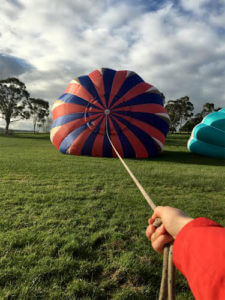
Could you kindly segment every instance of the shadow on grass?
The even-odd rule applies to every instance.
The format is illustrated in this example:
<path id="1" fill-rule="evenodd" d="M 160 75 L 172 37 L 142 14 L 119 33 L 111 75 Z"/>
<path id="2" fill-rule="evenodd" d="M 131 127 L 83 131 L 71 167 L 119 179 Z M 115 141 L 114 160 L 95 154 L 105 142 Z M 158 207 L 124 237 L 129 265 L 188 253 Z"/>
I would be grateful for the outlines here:
<path id="1" fill-rule="evenodd" d="M 171 162 L 174 163 L 191 164 L 200 165 L 219 166 L 224 167 L 225 163 L 223 159 L 219 159 L 201 156 L 202 155 L 194 154 L 189 152 L 181 151 L 164 151 L 160 156 L 147 159 L 140 159 L 143 161 Z M 141 160 L 139 159 L 133 158 L 135 159 L 130 158 L 130 160 Z"/>
<path id="2" fill-rule="evenodd" d="M 163 161 L 170 161 L 178 163 L 193 164 L 203 165 L 220 166 L 225 166 L 225 163 L 223 159 L 219 159 L 208 157 L 203 156 L 196 154 L 188 152 L 176 151 L 165 151 L 163 155 L 161 157 Z M 160 156 L 159 159 L 160 161 Z"/>

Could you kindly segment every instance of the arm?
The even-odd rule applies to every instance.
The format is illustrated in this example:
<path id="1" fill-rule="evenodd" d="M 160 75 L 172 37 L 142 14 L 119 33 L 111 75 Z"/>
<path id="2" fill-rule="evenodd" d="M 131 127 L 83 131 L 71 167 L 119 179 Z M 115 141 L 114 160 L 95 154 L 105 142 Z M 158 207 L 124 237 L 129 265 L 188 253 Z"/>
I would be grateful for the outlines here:
<path id="1" fill-rule="evenodd" d="M 185 226 L 178 234 L 174 243 L 174 253 L 173 260 L 175 265 L 186 278 L 193 293 L 196 299 L 202 299 L 206 300 L 215 299 L 220 300 L 225 299 L 225 228 L 210 220 L 205 218 L 197 218 Z"/>
<path id="2" fill-rule="evenodd" d="M 203 300 L 215 299 L 219 300 L 225 299 L 225 229 L 214 222 L 205 218 L 199 218 L 194 220 L 184 215 L 182 211 L 169 207 L 157 207 L 151 219 L 149 219 L 149 225 L 146 231 L 147 237 L 151 240 L 153 248 L 158 252 L 162 252 L 164 245 L 174 239 L 175 240 L 174 244 L 173 259 L 175 265 L 187 279 L 190 287 L 196 299 Z M 156 230 L 152 224 L 156 217 L 160 217 L 162 221 L 162 225 L 158 228 Z"/>

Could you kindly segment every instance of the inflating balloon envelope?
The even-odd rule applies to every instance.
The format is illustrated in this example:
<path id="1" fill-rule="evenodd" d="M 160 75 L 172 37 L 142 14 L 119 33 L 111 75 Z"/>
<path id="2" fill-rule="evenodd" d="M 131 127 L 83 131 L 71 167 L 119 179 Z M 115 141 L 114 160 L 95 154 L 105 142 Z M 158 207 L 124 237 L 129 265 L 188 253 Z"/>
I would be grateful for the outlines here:
<path id="1" fill-rule="evenodd" d="M 111 157 L 116 156 L 108 139 L 106 133 L 106 125 L 112 142 L 122 157 L 130 157 L 145 158 L 158 155 L 162 150 L 165 143 L 165 137 L 169 129 L 169 118 L 163 106 L 163 101 L 161 93 L 153 86 L 145 82 L 136 73 L 128 71 L 116 71 L 109 69 L 103 69 L 94 71 L 87 76 L 81 76 L 72 80 L 61 97 L 55 101 L 53 108 L 53 123 L 51 133 L 51 141 L 63 154 L 83 155 Z"/>
<path id="2" fill-rule="evenodd" d="M 70 82 L 63 95 L 56 100 L 53 107 L 53 123 L 50 136 L 53 144 L 58 149 L 64 154 L 97 156 L 112 157 L 118 157 L 153 210 L 156 206 L 124 161 L 122 157 L 146 158 L 156 156 L 162 152 L 165 144 L 165 137 L 169 130 L 169 117 L 163 105 L 163 98 L 161 93 L 153 86 L 143 81 L 141 77 L 135 73 L 130 71 L 117 71 L 110 69 L 103 69 L 94 71 L 88 75 L 76 78 Z M 169 295 L 168 299 L 173 299 L 173 282 L 174 270 L 172 262 L 172 246 L 168 245 L 164 250 L 163 274 L 162 278 L 160 294 L 160 300 Z M 158 223 L 155 227 L 160 225 L 160 221 Z M 167 273 L 169 279 L 167 282 Z"/>

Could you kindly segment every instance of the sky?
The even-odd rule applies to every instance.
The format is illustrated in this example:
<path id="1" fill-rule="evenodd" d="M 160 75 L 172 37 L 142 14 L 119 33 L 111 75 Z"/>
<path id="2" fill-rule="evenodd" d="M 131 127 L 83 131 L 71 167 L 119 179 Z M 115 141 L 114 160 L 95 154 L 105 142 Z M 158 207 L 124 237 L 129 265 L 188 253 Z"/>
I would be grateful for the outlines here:
<path id="1" fill-rule="evenodd" d="M 16 77 L 25 83 L 32 97 L 41 98 L 48 101 L 52 104 L 63 92 L 70 81 L 77 76 L 85 75 L 96 69 L 103 67 L 119 70 L 131 70 L 136 72 L 147 82 L 153 85 L 163 92 L 167 101 L 176 99 L 187 95 L 194 105 L 196 113 L 200 111 L 204 103 L 213 102 L 216 106 L 225 107 L 225 0 L 127 0 L 34 0 L 2 0 L 0 14 L 0 79 L 11 77 Z M 31 121 L 20 121 L 10 128 L 31 129 Z M 0 127 L 4 126 L 4 122 L 0 120 Z"/>

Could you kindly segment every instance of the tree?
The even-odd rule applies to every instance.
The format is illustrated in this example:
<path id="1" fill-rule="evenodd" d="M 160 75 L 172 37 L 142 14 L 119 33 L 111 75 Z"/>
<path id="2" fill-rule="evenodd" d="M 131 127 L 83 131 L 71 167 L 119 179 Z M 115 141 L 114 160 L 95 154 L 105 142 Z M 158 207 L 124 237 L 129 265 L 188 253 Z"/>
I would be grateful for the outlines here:
<path id="1" fill-rule="evenodd" d="M 16 78 L 7 78 L 9 79 L 0 80 L 0 110 L 1 118 L 3 118 L 4 119 L 6 124 L 5 129 L 5 133 L 8 134 L 9 126 L 11 122 L 20 121 L 18 120 L 24 119 L 28 119 L 30 116 L 29 112 L 27 108 L 29 96 L 29 94 L 26 88 L 25 84 Z"/>
<path id="2" fill-rule="evenodd" d="M 177 128 L 181 128 L 182 124 L 192 116 L 193 116 L 193 112 L 194 108 L 193 104 L 191 103 L 188 96 L 186 96 L 175 100 L 169 100 L 166 106 L 165 107 L 169 115 L 170 119 L 170 131 L 174 132 L 177 131 Z"/>
<path id="3" fill-rule="evenodd" d="M 45 122 L 42 126 L 42 130 L 47 133 L 49 133 L 51 129 L 53 121 L 52 118 L 48 117 L 45 119 Z"/>
<path id="4" fill-rule="evenodd" d="M 50 132 L 52 125 L 52 119 L 49 117 L 47 117 L 44 119 L 39 123 L 37 125 L 40 131 L 41 130 L 43 132 L 48 133 Z"/>
<path id="5" fill-rule="evenodd" d="M 166 106 L 165 107 L 166 110 L 170 118 L 170 130 L 172 133 L 175 132 L 179 122 L 179 113 L 177 113 L 177 107 L 175 103 L 174 102 L 176 101 L 169 100 Z"/>
<path id="6" fill-rule="evenodd" d="M 186 121 L 192 117 L 193 115 L 194 106 L 193 105 L 189 100 L 189 99 L 188 95 L 177 100 L 180 107 L 180 116 L 179 129 L 181 128 L 185 121 Z"/>
<path id="7" fill-rule="evenodd" d="M 187 132 L 191 132 L 195 126 L 201 122 L 202 121 L 202 117 L 201 113 L 196 114 L 193 118 L 192 118 L 188 120 L 187 121 L 180 129 L 180 131 Z"/>
<path id="8" fill-rule="evenodd" d="M 33 120 L 33 128 L 34 134 L 36 131 L 36 127 L 39 122 L 43 122 L 45 119 L 49 114 L 49 104 L 47 101 L 37 98 L 39 99 L 34 98 L 30 98 L 29 105 L 30 115 L 32 116 Z"/>
<path id="9" fill-rule="evenodd" d="M 194 127 L 201 122 L 202 122 L 203 118 L 213 111 L 217 111 L 221 109 L 222 108 L 215 108 L 215 107 L 214 103 L 208 103 L 208 102 L 204 104 L 201 112 L 196 114 L 193 118 L 189 119 L 180 129 L 180 131 L 182 131 L 191 132 Z"/>
<path id="10" fill-rule="evenodd" d="M 214 103 L 210 103 L 208 102 L 204 104 L 201 112 L 202 118 L 203 118 L 207 115 L 212 112 L 217 111 L 222 108 L 215 108 L 215 107 Z"/>

